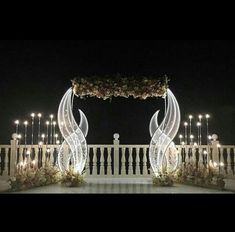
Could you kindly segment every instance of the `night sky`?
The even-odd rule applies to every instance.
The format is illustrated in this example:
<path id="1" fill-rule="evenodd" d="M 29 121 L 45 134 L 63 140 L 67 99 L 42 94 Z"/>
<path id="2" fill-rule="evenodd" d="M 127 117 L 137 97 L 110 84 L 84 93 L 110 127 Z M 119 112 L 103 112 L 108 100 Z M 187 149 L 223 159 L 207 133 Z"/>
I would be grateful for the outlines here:
<path id="1" fill-rule="evenodd" d="M 9 143 L 11 135 L 14 131 L 14 119 L 27 120 L 31 112 L 42 112 L 45 121 L 50 113 L 56 114 L 59 103 L 64 93 L 71 85 L 70 80 L 78 75 L 111 75 L 119 73 L 126 75 L 167 75 L 170 79 L 170 87 L 178 100 L 181 110 L 183 122 L 190 113 L 195 115 L 208 113 L 212 115 L 210 122 L 210 132 L 218 134 L 222 144 L 235 144 L 235 110 L 234 106 L 235 100 L 235 41 L 178 41 L 170 40 L 166 41 L 130 40 L 104 41 L 100 40 L 54 41 L 50 40 L 32 41 L 15 41 L 0 41 L 0 144 Z M 163 109 L 163 99 L 159 98 L 145 100 L 147 101 L 121 98 L 114 98 L 111 102 L 92 98 L 84 100 L 76 98 L 74 109 L 81 108 L 89 120 L 89 131 L 87 139 L 88 144 L 103 143 L 112 143 L 112 135 L 116 132 L 120 133 L 121 143 L 129 144 L 133 143 L 148 144 L 150 140 L 148 127 L 150 119 L 157 109 Z M 79 116 L 75 110 L 76 120 L 79 121 Z M 196 136 L 195 125 L 193 131 Z"/>

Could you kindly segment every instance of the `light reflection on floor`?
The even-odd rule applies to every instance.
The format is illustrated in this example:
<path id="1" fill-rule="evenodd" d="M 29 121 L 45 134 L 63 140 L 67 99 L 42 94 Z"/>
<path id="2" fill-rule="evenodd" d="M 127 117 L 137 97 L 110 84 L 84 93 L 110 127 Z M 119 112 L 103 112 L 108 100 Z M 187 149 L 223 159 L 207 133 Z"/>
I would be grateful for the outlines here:
<path id="1" fill-rule="evenodd" d="M 147 178 L 143 179 L 143 178 L 136 179 L 118 178 L 100 178 L 92 179 L 90 178 L 86 180 L 87 184 L 81 187 L 66 187 L 59 184 L 55 185 L 41 187 L 32 189 L 25 191 L 19 192 L 22 193 L 64 193 L 87 194 L 157 194 L 168 193 L 166 194 L 183 193 L 189 194 L 194 193 L 203 193 L 207 194 L 220 193 L 232 193 L 228 191 L 222 191 L 213 189 L 209 189 L 198 187 L 183 185 L 176 184 L 172 187 L 156 187 L 152 185 L 151 179 Z"/>

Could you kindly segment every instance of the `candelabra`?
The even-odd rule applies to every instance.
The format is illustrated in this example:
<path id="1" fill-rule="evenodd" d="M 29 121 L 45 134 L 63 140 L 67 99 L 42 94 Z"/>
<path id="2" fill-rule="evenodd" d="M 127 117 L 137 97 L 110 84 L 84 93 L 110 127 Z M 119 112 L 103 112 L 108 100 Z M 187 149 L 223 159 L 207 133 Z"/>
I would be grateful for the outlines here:
<path id="1" fill-rule="evenodd" d="M 198 145 L 201 145 L 201 141 L 200 140 L 201 136 L 200 132 L 201 134 L 201 128 L 200 130 L 201 124 L 200 122 L 196 122 L 198 123 L 196 124 L 198 128 Z"/>
<path id="2" fill-rule="evenodd" d="M 186 122 L 184 122 L 184 128 L 185 126 L 184 131 L 185 143 L 187 146 L 187 139 L 188 141 L 187 136 L 187 129 L 188 123 Z"/>
<path id="3" fill-rule="evenodd" d="M 56 142 L 55 137 L 55 131 L 56 121 L 53 121 L 53 131 L 54 139 L 53 144 L 57 143 Z"/>
<path id="4" fill-rule="evenodd" d="M 201 115 L 198 116 L 199 119 L 200 127 L 199 126 L 200 131 L 199 144 L 200 146 L 202 141 L 202 137 L 201 134 L 202 136 L 201 132 L 201 128 L 202 124 L 201 121 L 203 116 Z"/>
<path id="5" fill-rule="evenodd" d="M 41 134 L 40 130 L 41 118 L 42 114 L 40 113 L 38 113 L 38 143 L 40 140 L 40 134 Z"/>
<path id="6" fill-rule="evenodd" d="M 190 134 L 190 145 L 194 145 L 193 144 L 194 135 Z"/>
<path id="7" fill-rule="evenodd" d="M 33 146 L 34 142 L 34 121 L 35 113 L 32 113 L 31 116 L 32 119 L 31 124 L 31 128 L 32 126 L 31 130 L 32 134 L 31 132 L 31 143 Z"/>
<path id="8" fill-rule="evenodd" d="M 193 116 L 191 115 L 189 115 L 189 133 L 191 136 L 192 132 L 192 120 Z"/>
<path id="9" fill-rule="evenodd" d="M 24 121 L 24 127 L 25 129 L 24 134 L 25 146 L 27 143 L 27 131 L 28 121 Z"/>
<path id="10" fill-rule="evenodd" d="M 182 142 L 183 135 L 180 134 L 179 136 L 180 146 Z"/>
<path id="11" fill-rule="evenodd" d="M 207 133 L 207 145 L 209 142 L 209 120 L 210 116 L 211 115 L 207 114 L 204 116 L 206 117 L 206 121 Z"/>
<path id="12" fill-rule="evenodd" d="M 51 128 L 50 133 L 50 143 L 51 145 L 53 141 L 51 140 L 53 139 L 52 134 L 52 124 L 53 126 L 52 121 L 54 116 L 51 114 L 50 117 L 50 126 L 51 124 L 50 130 Z"/>
<path id="13" fill-rule="evenodd" d="M 19 121 L 20 120 L 15 120 L 15 122 L 14 122 L 16 126 L 15 131 L 16 134 L 18 135 Z"/>
<path id="14" fill-rule="evenodd" d="M 46 121 L 46 133 L 47 131 L 46 138 L 46 144 L 50 143 L 49 142 L 49 126 L 50 122 L 48 121 Z"/>

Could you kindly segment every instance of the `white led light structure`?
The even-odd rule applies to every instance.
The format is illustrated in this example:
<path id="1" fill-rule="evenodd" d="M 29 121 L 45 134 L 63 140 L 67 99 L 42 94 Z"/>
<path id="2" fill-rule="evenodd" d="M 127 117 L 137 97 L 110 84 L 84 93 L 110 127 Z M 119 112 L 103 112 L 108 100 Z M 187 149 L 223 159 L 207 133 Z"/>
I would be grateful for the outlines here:
<path id="1" fill-rule="evenodd" d="M 149 154 L 150 162 L 153 172 L 157 176 L 158 176 L 164 173 L 173 173 L 178 169 L 179 165 L 179 154 L 173 141 L 178 131 L 180 124 L 180 111 L 178 103 L 175 97 L 169 88 L 167 90 L 166 98 L 167 102 L 167 109 L 163 120 L 159 127 L 158 122 L 158 118 L 159 110 L 154 114 L 150 122 L 149 128 L 151 137 L 152 137 L 150 144 Z"/>
<path id="2" fill-rule="evenodd" d="M 60 147 L 58 155 L 58 165 L 61 171 L 61 172 L 65 172 L 69 170 L 69 165 L 71 160 L 74 171 L 81 174 L 84 169 L 86 162 L 88 152 L 86 140 L 85 138 L 88 132 L 88 122 L 86 117 L 84 113 L 79 109 L 80 117 L 80 122 L 79 127 L 75 120 L 72 112 L 73 106 L 73 101 L 74 95 L 71 87 L 65 94 L 62 99 L 59 106 L 58 111 L 58 123 L 60 131 L 64 139 L 64 141 Z M 66 152 L 66 148 L 67 144 L 69 152 Z"/>

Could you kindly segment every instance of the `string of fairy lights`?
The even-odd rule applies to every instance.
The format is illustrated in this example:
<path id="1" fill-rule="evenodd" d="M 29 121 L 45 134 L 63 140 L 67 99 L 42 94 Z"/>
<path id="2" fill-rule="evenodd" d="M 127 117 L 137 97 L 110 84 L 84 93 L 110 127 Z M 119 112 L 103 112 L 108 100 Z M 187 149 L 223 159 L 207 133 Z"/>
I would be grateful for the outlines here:
<path id="1" fill-rule="evenodd" d="M 20 142 L 25 144 L 25 145 L 29 144 L 33 145 L 36 144 L 40 145 L 59 144 L 62 142 L 62 135 L 58 132 L 57 123 L 55 119 L 54 121 L 54 115 L 50 114 L 48 118 L 45 118 L 45 121 L 42 120 L 43 116 L 41 113 L 31 113 L 30 115 L 30 119 L 21 121 L 18 119 L 14 121 L 15 127 L 15 132 L 19 141 Z"/>
<path id="2" fill-rule="evenodd" d="M 202 145 L 202 140 L 203 136 L 207 136 L 206 137 L 206 144 L 208 145 L 210 142 L 212 138 L 212 137 L 209 132 L 209 123 L 210 115 L 208 114 L 203 115 L 201 114 L 194 116 L 190 114 L 188 117 L 188 120 L 183 122 L 183 125 L 182 123 L 184 133 L 180 134 L 179 135 L 179 141 L 180 145 Z M 206 130 L 206 134 L 204 135 L 202 132 L 202 128 L 205 124 Z M 196 126 L 196 132 L 193 131 L 194 126 Z"/>

